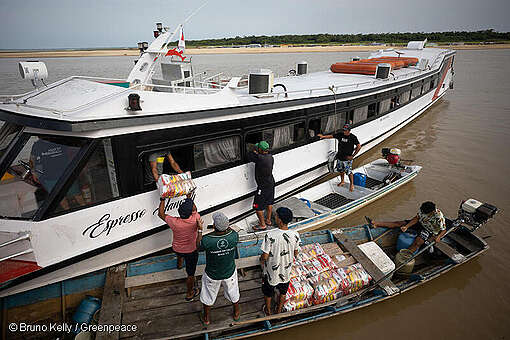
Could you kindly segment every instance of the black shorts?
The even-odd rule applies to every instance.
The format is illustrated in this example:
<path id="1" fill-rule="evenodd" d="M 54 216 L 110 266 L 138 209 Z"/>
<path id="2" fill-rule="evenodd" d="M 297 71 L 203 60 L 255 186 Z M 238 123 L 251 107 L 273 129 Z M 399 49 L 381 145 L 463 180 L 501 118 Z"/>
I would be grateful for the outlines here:
<path id="1" fill-rule="evenodd" d="M 280 283 L 275 286 L 271 286 L 268 282 L 266 278 L 264 276 L 262 287 L 262 291 L 265 297 L 273 297 L 275 292 L 275 289 L 279 291 L 280 295 L 282 296 L 286 295 L 287 291 L 288 291 L 289 285 L 290 282 L 284 283 Z"/>
<path id="2" fill-rule="evenodd" d="M 429 240 L 428 239 L 432 234 L 432 233 L 423 227 L 420 222 L 417 222 L 417 223 L 409 227 L 408 230 L 410 230 L 414 231 L 417 235 L 419 237 L 425 241 Z M 406 224 L 410 222 L 410 220 L 405 220 Z"/>
<path id="3" fill-rule="evenodd" d="M 266 210 L 267 206 L 272 205 L 274 204 L 275 188 L 273 185 L 272 187 L 264 188 L 257 188 L 257 191 L 255 195 L 253 204 L 253 208 L 257 211 Z"/>
<path id="4" fill-rule="evenodd" d="M 193 251 L 195 252 L 189 253 L 184 253 L 174 252 L 176 253 L 178 257 L 180 257 L 184 258 L 187 276 L 194 276 L 195 274 L 198 261 L 198 250 Z"/>

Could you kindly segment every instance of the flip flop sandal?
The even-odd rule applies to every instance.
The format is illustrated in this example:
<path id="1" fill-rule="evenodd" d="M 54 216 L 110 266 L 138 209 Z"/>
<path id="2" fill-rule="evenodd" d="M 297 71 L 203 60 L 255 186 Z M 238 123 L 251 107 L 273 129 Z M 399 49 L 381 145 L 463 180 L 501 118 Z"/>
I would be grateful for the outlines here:
<path id="1" fill-rule="evenodd" d="M 200 320 L 205 327 L 209 326 L 210 325 L 210 321 L 206 322 L 205 320 L 203 311 L 201 311 L 199 316 Z"/>
<path id="2" fill-rule="evenodd" d="M 367 216 L 364 216 L 365 219 L 368 225 L 372 228 L 376 228 L 376 227 L 373 222 L 372 219 Z"/>
<path id="3" fill-rule="evenodd" d="M 192 302 L 198 295 L 199 297 L 200 291 L 198 288 L 194 288 L 193 295 L 192 297 L 185 297 L 185 300 L 188 302 Z"/>
<path id="4" fill-rule="evenodd" d="M 269 314 L 268 314 L 266 309 L 266 305 L 265 303 L 263 304 L 261 309 L 265 317 L 269 316 Z"/>
<path id="5" fill-rule="evenodd" d="M 259 226 L 261 225 L 256 225 L 251 228 L 255 231 L 264 231 L 268 229 L 267 227 L 263 228 Z"/>

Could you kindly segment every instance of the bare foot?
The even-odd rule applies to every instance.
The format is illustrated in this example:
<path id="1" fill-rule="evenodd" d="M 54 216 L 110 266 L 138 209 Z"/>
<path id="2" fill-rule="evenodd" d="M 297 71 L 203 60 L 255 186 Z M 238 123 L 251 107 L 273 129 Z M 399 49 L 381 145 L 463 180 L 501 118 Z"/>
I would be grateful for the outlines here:
<path id="1" fill-rule="evenodd" d="M 349 188 L 349 191 L 352 192 L 353 192 L 354 188 L 354 186 L 352 183 Z"/>
<path id="2" fill-rule="evenodd" d="M 338 185 L 340 188 L 344 183 L 344 181 L 341 181 Z"/>

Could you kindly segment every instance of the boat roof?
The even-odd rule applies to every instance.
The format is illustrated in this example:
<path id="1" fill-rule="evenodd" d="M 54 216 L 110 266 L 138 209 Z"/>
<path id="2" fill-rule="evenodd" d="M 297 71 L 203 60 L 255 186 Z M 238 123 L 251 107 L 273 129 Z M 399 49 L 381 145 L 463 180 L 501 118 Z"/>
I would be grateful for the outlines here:
<path id="1" fill-rule="evenodd" d="M 0 104 L 0 119 L 9 120 L 24 118 L 23 124 L 29 127 L 71 132 L 89 132 L 90 136 L 111 135 L 139 131 L 142 126 L 152 130 L 156 124 L 159 128 L 191 124 L 198 119 L 203 123 L 210 119 L 217 121 L 223 119 L 238 119 L 240 115 L 261 114 L 261 108 L 253 109 L 253 105 L 283 103 L 277 106 L 280 110 L 296 109 L 296 105 L 324 104 L 318 97 L 332 101 L 334 92 L 337 99 L 365 95 L 369 92 L 385 91 L 389 88 L 437 71 L 440 67 L 444 57 L 455 52 L 445 49 L 427 48 L 423 49 L 382 50 L 371 55 L 370 58 L 386 56 L 395 57 L 397 52 L 403 56 L 429 60 L 429 67 L 424 70 L 414 66 L 393 70 L 392 77 L 385 79 L 377 79 L 372 75 L 334 73 L 328 70 L 296 76 L 275 77 L 274 84 L 283 84 L 287 92 L 283 93 L 282 87 L 275 87 L 273 93 L 264 95 L 250 95 L 247 86 L 238 86 L 239 78 L 234 78 L 222 89 L 194 88 L 180 88 L 177 93 L 153 91 L 152 86 L 124 88 L 110 84 L 119 80 L 85 77 L 72 77 L 61 80 L 47 86 L 22 95 L 5 97 Z M 128 96 L 131 92 L 140 95 L 142 111 L 128 111 Z M 244 108 L 250 109 L 227 112 L 223 109 Z M 203 112 L 220 111 L 213 114 L 203 115 Z M 146 120 L 150 117 L 158 117 L 158 120 Z M 181 115 L 184 113 L 196 113 L 193 115 Z"/>

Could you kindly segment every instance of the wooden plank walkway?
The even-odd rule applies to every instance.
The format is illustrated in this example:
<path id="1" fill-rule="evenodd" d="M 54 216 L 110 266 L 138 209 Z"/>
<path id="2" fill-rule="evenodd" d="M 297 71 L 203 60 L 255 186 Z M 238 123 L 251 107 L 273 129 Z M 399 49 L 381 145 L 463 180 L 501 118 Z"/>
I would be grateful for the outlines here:
<path id="1" fill-rule="evenodd" d="M 107 270 L 102 301 L 102 307 L 100 312 L 99 325 L 120 325 L 121 323 L 123 302 L 126 299 L 124 285 L 127 267 L 126 263 L 122 265 L 111 267 Z M 96 340 L 104 340 L 119 339 L 119 331 L 107 332 L 100 332 L 98 331 L 96 335 Z"/>
<path id="2" fill-rule="evenodd" d="M 342 244 L 346 249 L 364 268 L 371 276 L 376 282 L 382 279 L 385 275 L 362 251 L 358 248 L 356 244 L 349 240 L 347 236 L 342 233 L 337 233 L 335 236 Z M 390 296 L 399 292 L 399 288 L 388 278 L 379 283 L 379 286 L 385 291 L 388 296 Z"/>
<path id="3" fill-rule="evenodd" d="M 211 325 L 205 327 L 201 322 L 199 316 L 202 309 L 202 305 L 198 298 L 191 302 L 185 301 L 186 288 L 184 280 L 176 280 L 169 282 L 161 283 L 137 289 L 133 289 L 132 294 L 122 305 L 122 324 L 137 325 L 137 332 L 125 332 L 120 334 L 120 339 L 143 338 L 175 338 L 190 337 L 222 330 L 238 328 L 242 326 L 232 326 L 233 321 L 232 316 L 233 311 L 232 305 L 223 295 L 223 288 L 220 289 L 216 302 L 211 311 Z M 262 316 L 263 295 L 261 289 L 262 282 L 260 268 L 247 269 L 245 275 L 239 275 L 241 320 L 247 320 Z M 201 285 L 200 278 L 196 284 Z"/>
<path id="4" fill-rule="evenodd" d="M 132 288 L 140 286 L 171 281 L 182 279 L 186 279 L 187 275 L 184 269 L 175 269 L 162 271 L 148 274 L 126 277 L 125 282 L 125 287 L 129 297 L 131 294 Z M 236 265 L 238 269 L 242 269 L 255 266 L 259 264 L 260 256 L 245 257 L 247 258 L 236 259 Z M 205 265 L 197 265 L 195 276 L 198 277 L 203 275 L 205 269 Z"/>

